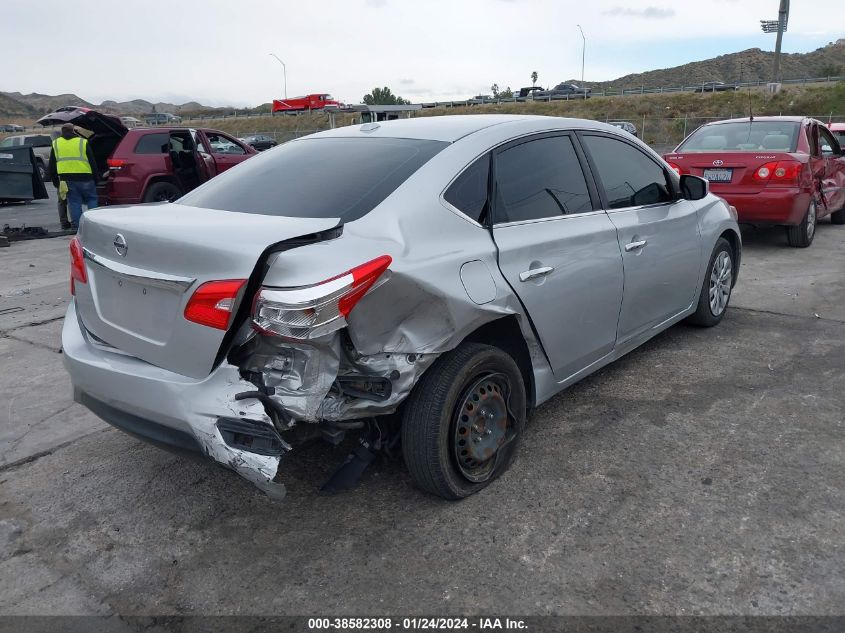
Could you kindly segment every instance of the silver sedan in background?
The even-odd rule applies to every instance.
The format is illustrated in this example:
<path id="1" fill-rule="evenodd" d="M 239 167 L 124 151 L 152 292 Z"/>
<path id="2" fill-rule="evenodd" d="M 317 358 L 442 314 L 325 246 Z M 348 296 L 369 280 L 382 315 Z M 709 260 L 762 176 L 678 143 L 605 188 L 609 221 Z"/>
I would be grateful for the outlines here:
<path id="1" fill-rule="evenodd" d="M 420 118 L 339 128 L 288 142 L 234 168 L 173 203 L 89 210 L 71 247 L 73 298 L 63 327 L 63 351 L 76 399 L 114 426 L 169 449 L 202 453 L 242 475 L 274 498 L 285 494 L 277 472 L 281 457 L 316 436 L 338 444 L 350 432 L 361 438 L 347 465 L 366 464 L 376 452 L 400 446 L 410 473 L 419 487 L 448 499 L 464 498 L 489 484 L 513 462 L 529 410 L 683 319 L 702 326 L 716 325 L 724 316 L 740 265 L 741 243 L 734 210 L 695 176 L 678 177 L 658 155 L 632 136 L 612 126 L 591 121 L 534 116 L 480 115 Z"/>

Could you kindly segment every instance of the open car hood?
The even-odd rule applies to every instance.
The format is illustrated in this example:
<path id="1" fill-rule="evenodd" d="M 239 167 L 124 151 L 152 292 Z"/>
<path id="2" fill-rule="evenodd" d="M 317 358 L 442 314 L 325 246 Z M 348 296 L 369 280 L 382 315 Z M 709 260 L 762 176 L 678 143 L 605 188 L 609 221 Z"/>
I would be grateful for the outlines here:
<path id="1" fill-rule="evenodd" d="M 37 123 L 43 126 L 50 126 L 61 125 L 65 123 L 71 123 L 76 126 L 89 130 L 98 135 L 108 135 L 122 137 L 128 132 L 128 128 L 122 123 L 118 117 L 104 114 L 87 108 L 77 107 L 63 107 L 39 119 Z"/>

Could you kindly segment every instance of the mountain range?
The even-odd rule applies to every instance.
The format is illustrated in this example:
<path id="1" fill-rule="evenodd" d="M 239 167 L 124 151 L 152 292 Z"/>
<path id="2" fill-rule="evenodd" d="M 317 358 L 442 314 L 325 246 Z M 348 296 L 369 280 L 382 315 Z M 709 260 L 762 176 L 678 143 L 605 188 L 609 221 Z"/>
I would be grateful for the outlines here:
<path id="1" fill-rule="evenodd" d="M 669 68 L 628 75 L 610 81 L 596 82 L 584 81 L 584 85 L 598 91 L 605 88 L 653 88 L 695 85 L 711 81 L 737 82 L 742 81 L 771 81 L 774 53 L 756 48 Z M 141 99 L 119 102 L 108 99 L 100 104 L 90 103 L 73 94 L 49 95 L 36 93 L 0 92 L 0 119 L 35 119 L 60 107 L 71 105 L 87 107 L 114 114 L 136 116 L 154 111 L 176 113 L 182 115 L 225 114 L 236 112 L 235 108 L 209 107 L 194 101 L 181 104 L 159 102 L 155 103 Z M 798 79 L 845 75 L 845 39 L 840 39 L 814 51 L 806 53 L 782 54 L 781 71 L 783 79 Z M 269 103 L 250 109 L 237 109 L 238 113 L 257 111 L 269 112 Z M 576 79 L 568 82 L 580 84 Z"/>

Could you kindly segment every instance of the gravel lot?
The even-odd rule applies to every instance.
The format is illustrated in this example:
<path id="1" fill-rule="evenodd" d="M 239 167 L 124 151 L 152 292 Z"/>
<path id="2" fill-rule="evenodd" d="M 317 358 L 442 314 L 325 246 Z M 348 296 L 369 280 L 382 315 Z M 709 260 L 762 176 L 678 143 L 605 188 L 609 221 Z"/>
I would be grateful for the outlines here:
<path id="1" fill-rule="evenodd" d="M 810 250 L 789 249 L 780 230 L 747 230 L 741 278 L 725 321 L 713 330 L 678 326 L 543 405 L 531 418 L 517 463 L 501 480 L 461 504 L 445 502 L 415 490 L 401 463 L 378 464 L 351 493 L 323 497 L 316 489 L 345 453 L 321 445 L 282 464 L 289 495 L 283 502 L 271 502 L 235 475 L 208 463 L 181 460 L 114 430 L 71 401 L 69 382 L 61 363 L 59 333 L 68 293 L 67 237 L 15 244 L 0 251 L 0 563 L 0 614 L 406 614 L 410 613 L 611 614 L 844 614 L 845 602 L 845 228 L 824 221 Z"/>

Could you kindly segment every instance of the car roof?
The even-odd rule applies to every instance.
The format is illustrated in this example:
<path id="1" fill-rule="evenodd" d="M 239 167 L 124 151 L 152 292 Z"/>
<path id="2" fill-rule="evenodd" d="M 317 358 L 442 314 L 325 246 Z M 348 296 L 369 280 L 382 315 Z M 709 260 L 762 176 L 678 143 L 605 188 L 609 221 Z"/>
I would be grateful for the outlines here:
<path id="1" fill-rule="evenodd" d="M 498 125 L 519 126 L 529 129 L 540 124 L 556 129 L 580 129 L 615 130 L 612 126 L 591 120 L 531 115 L 488 114 L 468 115 L 427 116 L 342 127 L 313 134 L 308 138 L 358 137 L 365 135 L 369 137 L 400 138 L 454 142 L 473 133 Z"/>
<path id="2" fill-rule="evenodd" d="M 710 122 L 706 125 L 715 125 L 729 123 L 737 123 L 762 121 L 785 122 L 795 122 L 800 123 L 809 120 L 808 117 L 800 116 L 754 116 L 753 119 L 748 117 L 736 118 Z"/>

